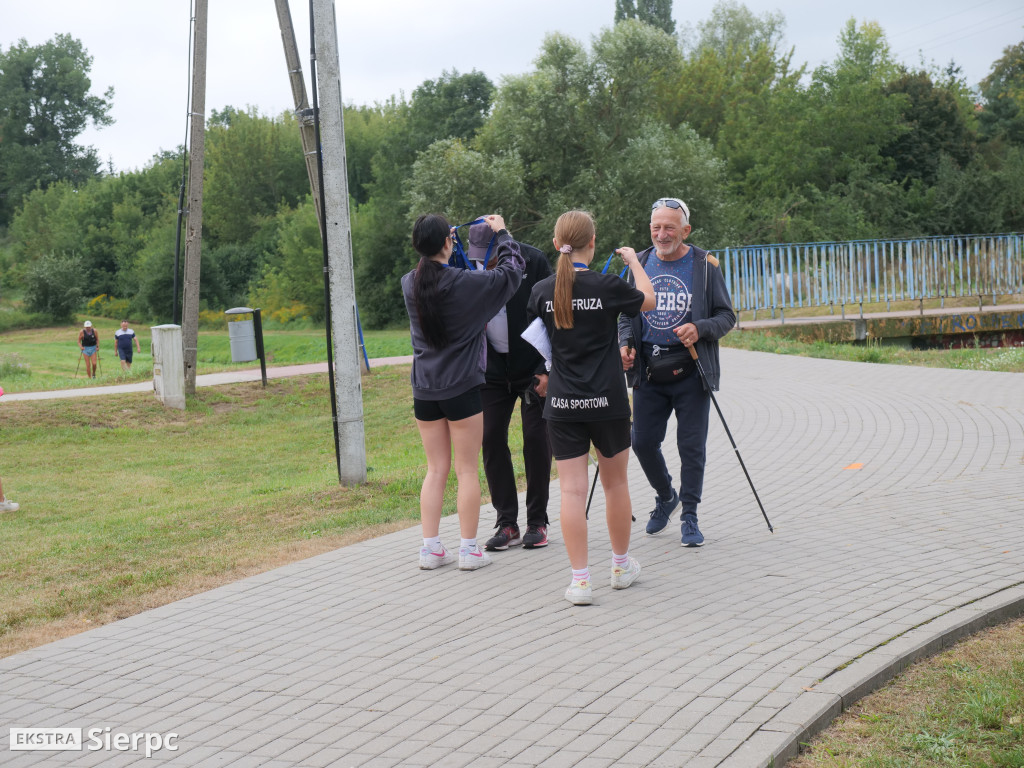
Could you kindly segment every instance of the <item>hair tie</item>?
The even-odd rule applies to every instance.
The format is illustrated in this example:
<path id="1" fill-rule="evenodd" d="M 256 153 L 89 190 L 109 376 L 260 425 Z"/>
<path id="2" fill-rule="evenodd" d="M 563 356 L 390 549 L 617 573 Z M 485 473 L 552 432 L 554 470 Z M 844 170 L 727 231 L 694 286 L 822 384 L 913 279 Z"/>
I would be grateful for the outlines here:
<path id="1" fill-rule="evenodd" d="M 568 244 L 563 244 L 559 249 L 560 253 L 565 254 L 569 254 L 573 252 L 573 247 Z"/>

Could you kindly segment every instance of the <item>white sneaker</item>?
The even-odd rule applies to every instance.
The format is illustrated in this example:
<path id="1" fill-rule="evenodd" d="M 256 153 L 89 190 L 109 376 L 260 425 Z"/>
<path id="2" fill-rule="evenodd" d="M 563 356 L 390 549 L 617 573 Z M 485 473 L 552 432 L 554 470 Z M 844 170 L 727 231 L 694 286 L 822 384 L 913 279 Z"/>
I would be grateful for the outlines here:
<path id="1" fill-rule="evenodd" d="M 459 570 L 469 571 L 478 569 L 489 565 L 493 562 L 489 555 L 477 545 L 473 548 L 467 547 L 461 547 L 459 551 Z"/>
<path id="2" fill-rule="evenodd" d="M 3 498 L 0 502 L 0 512 L 13 512 L 19 509 L 20 505 L 12 501 Z"/>
<path id="3" fill-rule="evenodd" d="M 611 572 L 611 587 L 614 589 L 623 589 L 627 588 L 639 578 L 641 571 L 641 566 L 633 557 L 629 557 L 626 567 L 613 565 Z"/>
<path id="4" fill-rule="evenodd" d="M 435 569 L 451 563 L 455 561 L 456 556 L 445 549 L 442 544 L 442 548 L 440 552 L 433 552 L 427 547 L 422 547 L 420 551 L 420 560 L 419 565 L 420 569 L 429 570 Z"/>
<path id="5" fill-rule="evenodd" d="M 593 602 L 591 582 L 585 579 L 577 581 L 574 580 L 566 591 L 564 598 L 575 605 L 587 605 Z"/>

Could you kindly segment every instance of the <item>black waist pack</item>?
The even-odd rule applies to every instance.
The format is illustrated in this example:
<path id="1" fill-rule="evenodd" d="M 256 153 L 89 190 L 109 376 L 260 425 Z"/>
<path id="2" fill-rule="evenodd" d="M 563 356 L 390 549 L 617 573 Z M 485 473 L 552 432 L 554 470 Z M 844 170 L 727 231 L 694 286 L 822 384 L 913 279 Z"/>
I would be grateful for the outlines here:
<path id="1" fill-rule="evenodd" d="M 649 352 L 645 349 L 645 362 L 647 370 L 647 380 L 652 383 L 667 384 L 682 380 L 694 372 L 696 366 L 691 356 L 688 348 L 682 345 L 675 345 L 668 347 L 653 345 Z"/>

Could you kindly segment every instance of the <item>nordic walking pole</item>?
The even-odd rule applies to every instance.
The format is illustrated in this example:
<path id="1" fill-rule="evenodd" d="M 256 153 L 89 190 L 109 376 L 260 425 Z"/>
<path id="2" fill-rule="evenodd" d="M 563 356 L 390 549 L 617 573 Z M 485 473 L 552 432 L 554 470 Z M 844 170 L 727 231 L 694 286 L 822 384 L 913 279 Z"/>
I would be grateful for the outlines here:
<path id="1" fill-rule="evenodd" d="M 82 358 L 84 355 L 84 351 L 80 350 L 80 354 L 76 368 L 75 378 L 77 379 L 77 375 L 79 370 Z"/>
<path id="2" fill-rule="evenodd" d="M 586 508 L 585 515 L 586 519 L 589 519 L 589 511 L 596 486 L 600 470 L 599 464 L 596 464 L 596 469 Z"/>
<path id="3" fill-rule="evenodd" d="M 748 472 L 738 450 L 736 443 L 728 427 L 723 414 L 717 402 L 712 389 L 709 384 L 702 366 L 697 354 L 695 346 L 690 346 L 689 351 L 692 358 L 695 362 L 701 378 L 711 397 L 712 402 L 722 422 L 723 426 L 750 486 L 764 518 L 768 526 L 770 532 L 774 533 L 774 529 L 770 522 Z"/>

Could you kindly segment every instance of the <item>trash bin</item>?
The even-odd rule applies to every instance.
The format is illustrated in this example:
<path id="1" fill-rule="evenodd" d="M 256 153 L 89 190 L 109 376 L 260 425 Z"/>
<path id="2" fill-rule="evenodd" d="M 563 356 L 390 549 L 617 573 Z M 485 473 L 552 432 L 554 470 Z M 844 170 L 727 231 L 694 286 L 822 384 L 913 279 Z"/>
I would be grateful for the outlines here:
<path id="1" fill-rule="evenodd" d="M 258 359 L 254 322 L 251 317 L 245 319 L 233 316 L 253 315 L 254 309 L 244 307 L 240 307 L 227 310 L 225 314 L 230 315 L 228 325 L 230 349 L 233 362 L 244 362 L 253 361 Z"/>
<path id="2" fill-rule="evenodd" d="M 263 386 L 267 387 L 266 358 L 263 337 L 261 317 L 261 308 L 236 307 L 225 311 L 229 318 L 229 341 L 233 362 L 246 362 L 259 359 Z M 242 315 L 251 315 L 251 317 L 243 319 Z"/>

